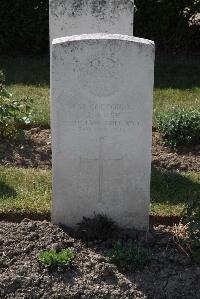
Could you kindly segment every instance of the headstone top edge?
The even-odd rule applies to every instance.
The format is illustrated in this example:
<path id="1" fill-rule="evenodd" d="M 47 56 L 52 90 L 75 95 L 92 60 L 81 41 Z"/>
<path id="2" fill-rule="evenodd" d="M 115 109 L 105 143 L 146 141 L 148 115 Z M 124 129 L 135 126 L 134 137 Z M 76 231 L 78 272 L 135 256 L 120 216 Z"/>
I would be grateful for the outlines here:
<path id="1" fill-rule="evenodd" d="M 128 0 L 130 1 L 124 0 L 125 4 L 127 3 L 131 3 L 129 4 L 134 5 L 134 0 Z M 50 6 L 53 2 L 57 2 L 57 0 L 49 0 L 49 4 Z M 64 1 L 68 2 L 66 0 Z M 71 2 L 73 2 L 72 0 Z"/>
<path id="2" fill-rule="evenodd" d="M 89 40 L 116 40 L 127 41 L 135 43 L 137 43 L 153 47 L 154 49 L 155 45 L 154 41 L 142 38 L 127 35 L 117 34 L 97 33 L 93 34 L 86 34 L 67 36 L 59 38 L 53 39 L 52 44 L 53 45 L 62 44 L 62 43 L 78 41 Z"/>

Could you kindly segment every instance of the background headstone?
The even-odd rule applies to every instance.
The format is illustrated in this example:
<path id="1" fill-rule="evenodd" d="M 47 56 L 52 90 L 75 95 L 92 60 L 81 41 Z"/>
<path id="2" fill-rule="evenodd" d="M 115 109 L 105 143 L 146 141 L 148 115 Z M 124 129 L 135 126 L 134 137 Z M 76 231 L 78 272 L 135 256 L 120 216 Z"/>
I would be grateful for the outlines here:
<path id="1" fill-rule="evenodd" d="M 64 37 L 63 36 L 98 33 L 122 34 L 133 36 L 133 14 L 134 6 L 133 1 L 129 0 L 50 0 L 50 38 L 51 42 L 54 38 Z"/>
<path id="2" fill-rule="evenodd" d="M 154 62 L 154 43 L 147 40 L 120 35 L 97 34 L 59 38 L 53 41 L 52 51 L 52 132 L 53 154 L 53 207 L 52 216 L 54 222 L 72 226 L 81 221 L 83 216 L 93 217 L 94 213 L 102 213 L 108 215 L 120 225 L 124 227 L 143 229 L 147 229 L 149 220 L 150 184 L 151 160 L 152 121 L 152 109 Z"/>

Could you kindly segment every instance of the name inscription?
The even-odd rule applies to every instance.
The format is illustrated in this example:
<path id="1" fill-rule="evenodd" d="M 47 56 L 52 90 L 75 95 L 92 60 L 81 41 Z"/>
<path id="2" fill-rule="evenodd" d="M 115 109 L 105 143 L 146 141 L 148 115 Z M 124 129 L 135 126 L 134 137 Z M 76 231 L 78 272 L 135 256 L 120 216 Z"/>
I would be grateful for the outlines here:
<path id="1" fill-rule="evenodd" d="M 83 130 L 93 130 L 91 129 L 103 130 L 107 129 L 124 130 L 132 129 L 136 127 L 140 126 L 140 122 L 137 120 L 133 120 L 133 114 L 134 108 L 129 104 L 120 103 L 114 104 L 85 104 L 79 103 L 70 105 L 70 110 L 69 108 L 70 116 L 70 124 L 74 129 Z"/>

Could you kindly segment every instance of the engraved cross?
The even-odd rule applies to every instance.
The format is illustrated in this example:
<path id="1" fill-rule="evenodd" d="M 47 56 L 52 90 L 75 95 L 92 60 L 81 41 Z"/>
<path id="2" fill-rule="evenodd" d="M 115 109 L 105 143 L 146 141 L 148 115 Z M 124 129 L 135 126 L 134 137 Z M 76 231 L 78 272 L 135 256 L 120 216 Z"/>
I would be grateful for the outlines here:
<path id="1" fill-rule="evenodd" d="M 98 173 L 99 171 L 98 178 L 99 182 L 98 183 L 99 187 L 98 188 L 98 202 L 102 202 L 103 200 L 103 184 L 104 166 L 104 162 L 107 161 L 117 161 L 122 160 L 122 157 L 118 158 L 104 158 L 104 143 L 105 137 L 100 137 L 99 140 L 99 153 L 98 158 L 80 158 L 82 159 L 90 161 L 97 161 L 98 163 Z"/>

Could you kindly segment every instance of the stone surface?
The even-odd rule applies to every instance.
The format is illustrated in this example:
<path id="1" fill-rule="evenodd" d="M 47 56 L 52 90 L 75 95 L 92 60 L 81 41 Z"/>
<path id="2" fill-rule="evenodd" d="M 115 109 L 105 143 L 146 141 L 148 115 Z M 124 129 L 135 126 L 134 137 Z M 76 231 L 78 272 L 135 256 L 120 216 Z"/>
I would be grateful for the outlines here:
<path id="1" fill-rule="evenodd" d="M 57 38 L 72 35 L 100 33 L 121 34 L 133 35 L 133 1 L 129 0 L 100 0 L 102 1 L 94 0 L 50 0 L 50 38 L 51 42 L 54 38 Z"/>
<path id="2" fill-rule="evenodd" d="M 123 35 L 95 34 L 91 35 L 72 36 L 53 40 L 52 53 L 52 132 L 53 154 L 53 203 L 52 216 L 54 222 L 72 226 L 81 221 L 83 216 L 93 217 L 94 212 L 106 214 L 123 227 L 142 229 L 147 229 L 149 220 L 150 181 L 152 118 L 153 73 L 154 63 L 154 43 L 150 41 Z"/>

